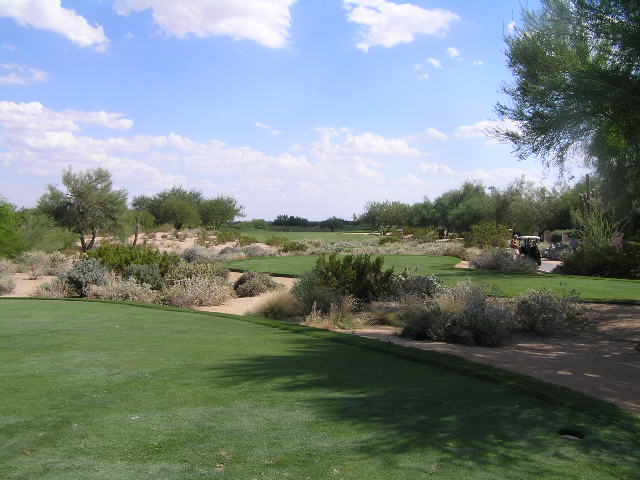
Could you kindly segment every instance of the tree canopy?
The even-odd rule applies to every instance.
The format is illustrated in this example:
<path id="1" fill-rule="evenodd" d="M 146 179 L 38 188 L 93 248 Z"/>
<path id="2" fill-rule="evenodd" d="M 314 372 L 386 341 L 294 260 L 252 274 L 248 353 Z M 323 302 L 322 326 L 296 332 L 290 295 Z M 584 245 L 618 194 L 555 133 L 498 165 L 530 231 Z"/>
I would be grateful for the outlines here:
<path id="1" fill-rule="evenodd" d="M 576 157 L 584 158 L 599 174 L 606 203 L 627 217 L 628 224 L 634 229 L 640 226 L 640 164 L 640 3 L 634 0 L 543 0 L 540 11 L 524 11 L 522 26 L 506 39 L 508 65 L 514 76 L 514 81 L 503 89 L 511 102 L 498 104 L 496 110 L 502 119 L 512 122 L 513 127 L 495 131 L 497 136 L 512 143 L 518 157 L 539 156 L 545 163 L 566 167 L 570 159 Z"/>
<path id="2" fill-rule="evenodd" d="M 119 218 L 126 209 L 127 192 L 123 190 L 113 190 L 111 175 L 108 170 L 99 167 L 81 172 L 75 173 L 69 168 L 63 171 L 62 182 L 66 190 L 61 190 L 52 185 L 47 186 L 48 192 L 41 196 L 38 202 L 38 210 L 52 217 L 61 226 L 70 228 L 80 235 L 81 245 L 83 252 L 93 248 L 98 233 L 116 224 Z M 89 242 L 85 241 L 87 234 L 91 236 Z"/>
<path id="3" fill-rule="evenodd" d="M 204 200 L 200 203 L 198 208 L 201 220 L 204 225 L 218 230 L 223 224 L 234 221 L 236 217 L 244 217 L 244 207 L 234 198 L 230 196 L 219 196 L 215 198 Z"/>

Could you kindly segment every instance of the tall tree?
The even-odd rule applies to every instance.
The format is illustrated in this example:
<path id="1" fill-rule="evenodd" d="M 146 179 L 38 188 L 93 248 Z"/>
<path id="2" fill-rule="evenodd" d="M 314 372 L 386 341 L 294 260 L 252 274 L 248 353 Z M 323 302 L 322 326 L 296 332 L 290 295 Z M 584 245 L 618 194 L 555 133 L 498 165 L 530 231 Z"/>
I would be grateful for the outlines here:
<path id="1" fill-rule="evenodd" d="M 640 227 L 640 132 L 640 3 L 636 0 L 543 0 L 540 11 L 524 11 L 522 26 L 506 38 L 508 65 L 514 76 L 513 83 L 503 88 L 511 103 L 499 103 L 496 109 L 501 118 L 513 122 L 514 127 L 495 131 L 497 137 L 512 142 L 519 157 L 537 156 L 547 163 L 565 167 L 573 155 L 584 156 L 601 176 L 604 200 L 627 218 L 629 226 Z"/>
<path id="2" fill-rule="evenodd" d="M 223 224 L 234 221 L 236 217 L 244 217 L 244 207 L 234 198 L 230 196 L 219 196 L 213 199 L 204 200 L 200 203 L 198 208 L 200 216 L 204 225 L 218 230 Z"/>
<path id="3" fill-rule="evenodd" d="M 54 218 L 59 225 L 70 228 L 79 234 L 82 251 L 85 252 L 93 248 L 96 238 L 100 232 L 109 228 L 115 224 L 126 209 L 127 192 L 123 190 L 114 190 L 110 172 L 102 168 L 89 169 L 83 172 L 74 173 L 70 167 L 62 173 L 62 183 L 67 191 L 63 191 L 52 185 L 48 185 L 48 191 L 38 201 L 38 210 Z M 87 236 L 91 237 L 87 243 Z"/>
<path id="4" fill-rule="evenodd" d="M 158 192 L 152 196 L 143 195 L 134 197 L 132 204 L 133 210 L 145 210 L 151 213 L 154 217 L 158 224 L 171 223 L 175 226 L 176 220 L 176 212 L 190 212 L 185 218 L 193 221 L 193 210 L 187 207 L 183 207 L 185 202 L 197 210 L 200 203 L 204 198 L 203 193 L 195 189 L 187 190 L 180 186 Z M 165 206 L 168 201 L 170 206 Z"/>
<path id="5" fill-rule="evenodd" d="M 25 246 L 23 239 L 18 233 L 18 218 L 13 205 L 9 204 L 3 197 L 0 197 L 0 257 L 8 256 L 12 256 L 24 250 Z"/>

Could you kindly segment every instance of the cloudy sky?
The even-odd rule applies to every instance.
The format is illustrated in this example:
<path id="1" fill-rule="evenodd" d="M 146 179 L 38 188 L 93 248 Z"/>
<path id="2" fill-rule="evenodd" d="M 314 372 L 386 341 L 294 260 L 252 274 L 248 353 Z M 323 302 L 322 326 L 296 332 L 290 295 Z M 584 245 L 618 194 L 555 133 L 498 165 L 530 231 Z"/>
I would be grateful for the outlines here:
<path id="1" fill-rule="evenodd" d="M 432 198 L 470 178 L 501 187 L 521 174 L 537 182 L 553 183 L 556 173 L 544 171 L 538 161 L 516 162 L 508 145 L 500 145 L 485 136 L 484 131 L 495 124 L 494 105 L 500 98 L 500 85 L 511 78 L 505 65 L 503 35 L 517 27 L 521 0 L 212 0 L 0 0 L 0 194 L 19 206 L 32 206 L 48 184 L 58 182 L 63 168 L 108 167 L 117 185 L 133 194 L 152 193 L 174 185 L 200 189 L 208 195 L 229 194 L 241 200 L 250 218 L 271 218 L 282 213 L 318 218 L 358 214 L 367 201 L 388 199 L 415 202 L 426 196 Z"/>

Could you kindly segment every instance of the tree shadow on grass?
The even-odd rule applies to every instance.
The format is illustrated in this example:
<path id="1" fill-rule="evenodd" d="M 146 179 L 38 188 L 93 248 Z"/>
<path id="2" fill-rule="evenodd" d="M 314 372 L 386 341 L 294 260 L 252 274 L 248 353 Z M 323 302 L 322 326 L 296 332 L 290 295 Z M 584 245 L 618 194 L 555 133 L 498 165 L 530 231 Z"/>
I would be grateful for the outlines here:
<path id="1" fill-rule="evenodd" d="M 505 386 L 435 368 L 425 364 L 338 343 L 301 338 L 294 340 L 287 354 L 252 356 L 215 368 L 215 377 L 219 381 L 250 389 L 268 387 L 277 392 L 291 392 L 305 406 L 326 422 L 360 434 L 354 452 L 396 467 L 414 469 L 400 464 L 398 456 L 424 456 L 426 463 L 436 462 L 468 469 L 504 469 L 523 478 L 564 478 L 563 469 L 572 465 L 576 472 L 609 472 L 613 478 L 624 478 L 640 470 L 640 461 L 637 456 L 640 442 L 628 432 L 620 432 L 589 416 L 513 391 Z M 581 431 L 586 437 L 579 441 L 559 437 L 558 431 L 563 428 Z M 426 464 L 419 469 L 421 473 L 429 473 L 431 467 Z"/>

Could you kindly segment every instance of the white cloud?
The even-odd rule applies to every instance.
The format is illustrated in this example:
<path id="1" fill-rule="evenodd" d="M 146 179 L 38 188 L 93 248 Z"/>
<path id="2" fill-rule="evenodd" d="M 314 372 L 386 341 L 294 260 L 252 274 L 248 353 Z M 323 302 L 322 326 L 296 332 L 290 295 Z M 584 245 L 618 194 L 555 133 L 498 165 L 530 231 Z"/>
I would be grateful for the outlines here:
<path id="1" fill-rule="evenodd" d="M 490 136 L 490 132 L 496 128 L 513 130 L 517 131 L 518 127 L 516 123 L 511 121 L 503 121 L 483 120 L 470 125 L 463 125 L 458 127 L 455 132 L 455 136 L 460 139 L 485 138 L 490 145 L 499 145 L 498 141 Z"/>
<path id="2" fill-rule="evenodd" d="M 55 32 L 64 36 L 81 47 L 95 46 L 98 51 L 104 51 L 110 40 L 105 36 L 102 26 L 98 25 L 93 26 L 84 18 L 73 10 L 62 7 L 60 0 L 0 0 L 0 17 L 12 18 L 21 26 L 36 28 Z"/>
<path id="3" fill-rule="evenodd" d="M 448 55 L 452 58 L 456 58 L 460 57 L 460 53 L 459 49 L 449 46 L 446 51 Z"/>
<path id="4" fill-rule="evenodd" d="M 262 129 L 271 129 L 271 126 L 268 125 L 261 122 L 255 122 L 255 126 Z"/>
<path id="5" fill-rule="evenodd" d="M 116 12 L 122 15 L 128 15 L 132 12 L 151 9 L 154 22 L 167 34 L 183 38 L 191 34 L 201 38 L 219 35 L 228 35 L 236 39 L 250 39 L 268 47 L 277 48 L 285 46 L 288 40 L 291 21 L 290 7 L 297 0 L 189 0 L 188 2 L 172 0 L 117 0 L 115 7 Z"/>
<path id="6" fill-rule="evenodd" d="M 409 145 L 406 139 L 400 138 L 387 138 L 380 135 L 368 132 L 357 134 L 352 133 L 349 129 L 345 128 L 338 129 L 329 127 L 320 127 L 315 130 L 320 134 L 320 139 L 312 144 L 312 152 L 317 156 L 323 158 L 335 158 L 339 156 L 350 155 L 369 155 L 416 156 L 425 155 L 417 149 Z"/>
<path id="7" fill-rule="evenodd" d="M 441 62 L 437 59 L 431 57 L 427 59 L 426 62 L 436 68 L 442 68 L 442 66 Z"/>
<path id="8" fill-rule="evenodd" d="M 0 70 L 4 70 L 6 74 L 0 76 L 0 85 L 15 85 L 26 86 L 46 82 L 48 78 L 48 76 L 46 72 L 22 65 L 10 63 L 12 64 L 0 64 Z"/>
<path id="9" fill-rule="evenodd" d="M 459 19 L 459 16 L 452 12 L 442 9 L 426 9 L 410 3 L 399 4 L 384 0 L 343 0 L 345 7 L 348 11 L 348 20 L 364 26 L 362 39 L 356 46 L 366 52 L 370 47 L 377 46 L 392 47 L 404 43 L 411 43 L 417 34 L 434 35 L 444 35 L 449 29 L 452 22 Z"/>
<path id="10" fill-rule="evenodd" d="M 512 20 L 507 26 L 509 32 L 512 33 L 515 31 L 516 27 L 516 22 Z"/>
<path id="11" fill-rule="evenodd" d="M 476 60 L 472 62 L 472 65 L 475 66 L 481 66 L 485 63 L 484 62 L 483 60 Z"/>
<path id="12" fill-rule="evenodd" d="M 2 43 L 0 46 L 2 48 L 9 51 L 13 51 L 17 50 L 17 47 L 13 45 L 9 44 Z"/>
<path id="13" fill-rule="evenodd" d="M 444 133 L 434 128 L 431 127 L 427 128 L 427 129 L 425 133 L 428 138 L 444 141 L 448 139 L 448 136 Z"/>
<path id="14" fill-rule="evenodd" d="M 532 178 L 531 172 L 521 168 L 505 167 L 490 169 L 485 169 L 477 168 L 469 170 L 457 170 L 447 165 L 435 162 L 433 163 L 423 163 L 420 164 L 420 170 L 424 173 L 430 176 L 449 177 L 454 177 L 455 181 L 459 183 L 466 180 L 475 180 L 480 181 L 487 185 L 502 185 L 507 183 L 515 178 L 523 176 L 530 178 L 540 179 L 536 176 Z"/>
<path id="15" fill-rule="evenodd" d="M 414 67 L 415 70 L 422 70 L 424 67 L 424 65 L 420 64 L 415 64 Z"/>
<path id="16" fill-rule="evenodd" d="M 426 80 L 430 79 L 430 75 L 426 72 L 425 72 L 418 75 L 418 78 L 422 80 Z"/>

